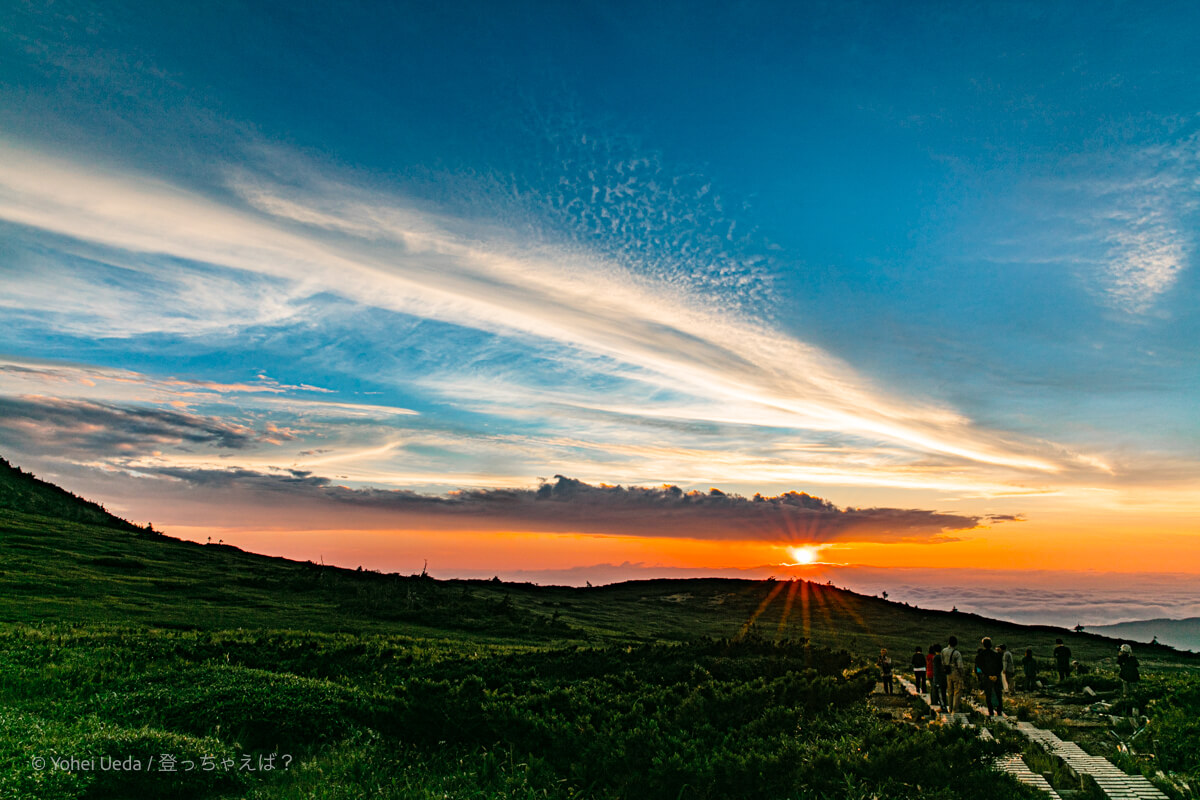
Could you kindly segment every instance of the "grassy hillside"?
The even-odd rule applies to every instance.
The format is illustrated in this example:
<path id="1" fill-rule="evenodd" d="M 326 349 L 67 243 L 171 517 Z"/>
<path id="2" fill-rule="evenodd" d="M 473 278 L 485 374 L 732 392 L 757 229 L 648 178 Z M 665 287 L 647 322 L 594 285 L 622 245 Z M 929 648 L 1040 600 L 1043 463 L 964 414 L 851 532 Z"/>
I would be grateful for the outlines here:
<path id="1" fill-rule="evenodd" d="M 111 514 L 100 505 L 79 497 L 56 485 L 43 481 L 13 465 L 0 456 L 0 510 L 23 512 L 124 530 L 139 530 L 138 526 Z"/>
<path id="2" fill-rule="evenodd" d="M 130 624 L 169 629 L 257 628 L 427 635 L 446 633 L 473 639 L 526 640 L 532 642 L 686 641 L 699 636 L 731 638 L 750 631 L 769 639 L 802 639 L 868 656 L 884 645 L 899 657 L 955 634 L 968 651 L 985 635 L 1047 657 L 1057 636 L 1065 637 L 1080 660 L 1098 663 L 1114 659 L 1118 640 L 1052 628 L 1021 626 L 963 613 L 919 609 L 815 583 L 706 579 L 636 581 L 595 588 L 546 587 L 486 581 L 439 581 L 424 577 L 348 570 L 251 554 L 226 545 L 189 543 L 136 528 L 105 527 L 12 511 L 0 512 L 0 622 L 81 622 Z M 1163 647 L 1140 646 L 1139 654 L 1166 666 L 1191 657 Z"/>
<path id="3" fill-rule="evenodd" d="M 78 522 L 79 511 L 56 517 L 8 508 L 0 511 L 0 797 L 45 800 L 161 796 L 207 798 L 673 798 L 1020 798 L 1034 795 L 986 765 L 1003 747 L 956 728 L 924 725 L 915 706 L 906 725 L 882 718 L 864 701 L 876 682 L 871 663 L 880 645 L 890 647 L 900 664 L 912 649 L 956 633 L 968 651 L 983 634 L 1047 655 L 1055 636 L 1067 637 L 1079 658 L 1107 667 L 1117 643 L 1094 635 L 1012 625 L 965 614 L 923 610 L 812 583 L 708 579 L 640 581 L 588 589 L 467 581 L 346 570 L 246 553 L 229 546 L 184 542 L 129 524 Z M 1146 673 L 1174 676 L 1155 691 L 1189 698 L 1191 656 L 1141 645 Z M 1188 771 L 1190 700 L 1162 716 L 1173 725 L 1153 734 L 1164 742 L 1164 762 Z M 13 480 L 67 507 L 71 497 L 17 474 Z M 104 757 L 139 761 L 139 771 L 96 769 Z M 178 771 L 163 772 L 162 755 L 174 757 Z"/>

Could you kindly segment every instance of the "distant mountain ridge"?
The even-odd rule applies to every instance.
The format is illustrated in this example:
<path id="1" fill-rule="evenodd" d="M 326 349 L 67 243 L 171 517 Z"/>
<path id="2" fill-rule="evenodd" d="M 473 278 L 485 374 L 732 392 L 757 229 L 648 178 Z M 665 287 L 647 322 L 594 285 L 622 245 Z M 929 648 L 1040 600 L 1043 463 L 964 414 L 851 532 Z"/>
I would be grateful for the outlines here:
<path id="1" fill-rule="evenodd" d="M 0 456 L 0 509 L 51 517 L 89 524 L 131 531 L 143 531 L 149 529 L 134 524 L 110 513 L 101 505 L 78 496 L 54 484 L 42 480 L 14 465 Z"/>
<path id="2" fill-rule="evenodd" d="M 133 623 L 175 628 L 252 628 L 381 631 L 427 636 L 433 633 L 515 636 L 576 641 L 647 639 L 689 641 L 702 636 L 724 638 L 753 633 L 808 640 L 866 654 L 888 646 L 897 652 L 952 631 L 967 643 L 986 635 L 1046 654 L 1057 636 L 1067 638 L 1076 654 L 1092 663 L 1115 657 L 1117 642 L 1091 630 L 1082 633 L 1045 625 L 1023 625 L 964 612 L 923 609 L 814 582 L 719 578 L 651 579 L 584 588 L 479 580 L 437 580 L 423 573 L 407 575 L 331 566 L 245 552 L 229 545 L 178 540 L 117 517 L 98 505 L 0 460 L 0 623 L 42 621 Z M 1171 651 L 1158 633 L 1162 646 L 1138 646 L 1139 657 L 1191 663 L 1200 656 Z"/>
<path id="3" fill-rule="evenodd" d="M 1089 626 L 1086 630 L 1115 638 L 1122 638 L 1137 642 L 1165 644 L 1181 650 L 1193 650 L 1200 651 L 1200 616 L 1180 619 L 1160 618 L 1148 620 L 1140 620 L 1101 626 Z"/>

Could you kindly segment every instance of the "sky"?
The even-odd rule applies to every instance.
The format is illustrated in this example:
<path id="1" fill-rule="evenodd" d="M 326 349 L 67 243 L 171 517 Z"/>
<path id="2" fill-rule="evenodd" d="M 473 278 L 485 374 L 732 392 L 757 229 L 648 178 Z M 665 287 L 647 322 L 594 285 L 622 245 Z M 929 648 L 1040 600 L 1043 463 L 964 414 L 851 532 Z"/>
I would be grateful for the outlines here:
<path id="1" fill-rule="evenodd" d="M 1065 3 L 462 3 L 140 3 L 6 2 L 0 29 L 0 456 L 175 536 L 351 567 L 576 583 L 674 574 L 809 575 L 927 603 L 1102 621 L 1196 613 L 1200 567 L 1200 280 L 1195 269 L 1200 200 L 1200 11 L 1187 4 Z M 1013 579 L 1048 598 L 1046 607 L 1013 601 Z M 1104 591 L 1156 599 L 1121 610 Z"/>

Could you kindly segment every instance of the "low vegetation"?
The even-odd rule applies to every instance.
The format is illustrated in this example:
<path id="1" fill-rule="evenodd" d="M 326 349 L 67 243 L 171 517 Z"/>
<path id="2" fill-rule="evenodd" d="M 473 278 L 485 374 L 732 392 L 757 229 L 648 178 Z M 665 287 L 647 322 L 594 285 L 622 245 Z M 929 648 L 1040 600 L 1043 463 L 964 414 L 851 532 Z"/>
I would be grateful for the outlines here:
<path id="1" fill-rule="evenodd" d="M 1059 630 L 1014 626 L 964 614 L 916 609 L 805 581 L 647 581 L 584 589 L 380 574 L 258 556 L 224 545 L 181 542 L 126 522 L 34 513 L 75 501 L 4 465 L 0 483 L 0 797 L 45 800 L 145 797 L 240 798 L 848 798 L 1022 798 L 1037 794 L 989 768 L 990 759 L 1015 744 L 983 741 L 966 729 L 932 724 L 918 712 L 894 718 L 866 701 L 876 681 L 872 657 L 882 645 L 901 653 L 956 632 L 963 642 L 987 632 L 1046 653 Z M 1164 675 L 1169 664 L 1179 685 L 1145 684 L 1154 766 L 1195 775 L 1197 698 L 1189 658 L 1161 647 L 1144 652 L 1148 675 Z M 1075 653 L 1102 666 L 1116 647 L 1100 637 L 1069 633 Z"/>
<path id="2" fill-rule="evenodd" d="M 1000 748 L 956 727 L 907 727 L 879 719 L 864 701 L 876 676 L 853 667 L 851 655 L 793 642 L 699 640 L 691 643 L 546 649 L 458 644 L 379 635 L 185 632 L 54 625 L 41 627 L 11 626 L 0 636 L 0 758 L 5 766 L 0 791 L 5 798 L 127 797 L 140 792 L 170 796 L 361 797 L 368 786 L 383 796 L 760 798 L 774 797 L 1022 797 L 1023 790 L 985 766 Z M 32 757 L 97 761 L 104 755 L 160 763 L 164 753 L 176 756 L 176 772 L 34 769 Z"/>

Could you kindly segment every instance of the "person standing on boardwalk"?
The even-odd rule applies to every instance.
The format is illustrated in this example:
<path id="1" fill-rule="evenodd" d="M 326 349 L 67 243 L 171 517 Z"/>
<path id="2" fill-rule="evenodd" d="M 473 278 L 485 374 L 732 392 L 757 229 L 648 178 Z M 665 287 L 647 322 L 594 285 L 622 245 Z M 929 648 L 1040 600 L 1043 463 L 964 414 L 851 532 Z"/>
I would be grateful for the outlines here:
<path id="1" fill-rule="evenodd" d="M 941 657 L 947 680 L 947 693 L 950 713 L 958 713 L 964 689 L 966 670 L 963 658 L 957 647 L 957 637 L 952 635 L 948 638 L 949 644 L 942 652 Z"/>
<path id="2" fill-rule="evenodd" d="M 939 643 L 932 644 L 926 657 L 927 669 L 927 677 L 930 687 L 931 705 L 938 705 L 943 713 L 947 710 L 946 689 L 946 673 L 942 666 L 941 654 L 942 648 Z"/>
<path id="3" fill-rule="evenodd" d="M 1062 638 L 1057 638 L 1055 647 L 1053 653 L 1056 663 L 1059 681 L 1065 681 L 1070 673 L 1071 651 L 1069 647 L 1064 644 Z"/>
<path id="4" fill-rule="evenodd" d="M 917 693 L 925 693 L 926 689 L 927 671 L 926 657 L 922 653 L 921 648 L 917 647 L 911 659 L 911 664 L 914 674 L 914 682 Z"/>
<path id="5" fill-rule="evenodd" d="M 975 668 L 984 694 L 989 716 L 993 716 L 997 713 L 1002 713 L 1002 702 L 1003 690 L 1002 686 L 1003 660 L 1001 655 L 993 649 L 993 644 L 990 637 L 984 637 L 981 642 L 982 647 L 977 653 L 975 661 Z"/>
<path id="6" fill-rule="evenodd" d="M 889 656 L 886 648 L 881 650 L 877 665 L 880 670 L 884 693 L 889 694 L 893 694 L 893 663 Z"/>
<path id="7" fill-rule="evenodd" d="M 997 647 L 1002 658 L 1002 673 L 1003 691 L 1010 694 L 1016 690 L 1016 669 L 1014 655 L 1008 650 L 1007 645 L 1002 643 Z"/>
<path id="8" fill-rule="evenodd" d="M 1122 687 L 1122 696 L 1127 698 L 1132 692 L 1134 687 L 1130 685 L 1140 681 L 1139 662 L 1132 652 L 1130 644 L 1122 644 L 1117 659 L 1118 669 Z"/>
<path id="9" fill-rule="evenodd" d="M 1024 675 L 1024 687 L 1026 691 L 1032 691 L 1036 686 L 1038 665 L 1031 648 L 1028 647 L 1022 660 L 1022 664 Z"/>

